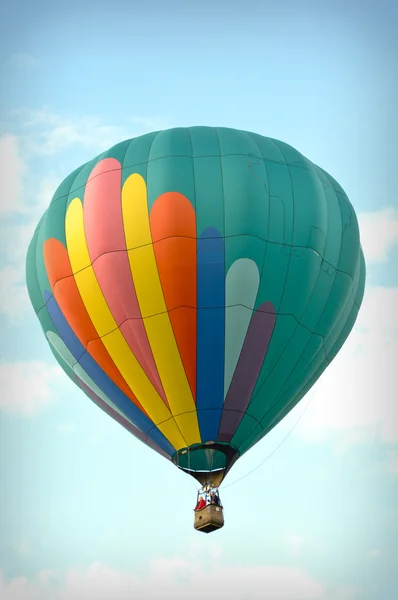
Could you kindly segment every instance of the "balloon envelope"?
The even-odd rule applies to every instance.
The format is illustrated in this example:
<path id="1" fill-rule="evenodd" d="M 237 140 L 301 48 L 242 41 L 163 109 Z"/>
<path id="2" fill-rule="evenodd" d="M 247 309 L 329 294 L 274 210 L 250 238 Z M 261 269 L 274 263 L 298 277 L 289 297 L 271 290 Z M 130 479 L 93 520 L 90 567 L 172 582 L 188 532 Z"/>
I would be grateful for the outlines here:
<path id="1" fill-rule="evenodd" d="M 27 258 L 27 282 L 31 301 L 55 357 L 70 378 L 103 410 L 145 443 L 200 480 L 204 472 L 217 470 L 220 481 L 235 461 L 265 435 L 299 402 L 339 351 L 355 323 L 364 292 L 365 268 L 355 213 L 344 191 L 332 177 L 285 143 L 248 132 L 223 128 L 191 127 L 156 132 L 122 142 L 73 172 L 59 186 L 31 241 Z"/>

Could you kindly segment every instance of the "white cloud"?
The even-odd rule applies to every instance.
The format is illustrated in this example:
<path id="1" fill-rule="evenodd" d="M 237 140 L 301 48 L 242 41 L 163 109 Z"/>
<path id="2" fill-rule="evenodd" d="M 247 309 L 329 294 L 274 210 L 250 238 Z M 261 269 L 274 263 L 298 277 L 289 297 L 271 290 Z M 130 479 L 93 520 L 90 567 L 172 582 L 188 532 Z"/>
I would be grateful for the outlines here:
<path id="1" fill-rule="evenodd" d="M 165 128 L 165 122 L 159 118 L 133 117 L 128 120 L 135 125 L 135 132 L 126 127 L 103 124 L 99 118 L 92 116 L 61 115 L 53 113 L 47 109 L 30 114 L 27 123 L 27 137 L 30 141 L 30 150 L 43 155 L 51 156 L 73 146 L 90 149 L 94 152 L 93 156 L 122 141 L 155 129 Z"/>
<path id="2" fill-rule="evenodd" d="M 10 134 L 5 134 L 0 137 L 0 184 L 1 188 L 0 197 L 0 218 L 7 214 L 14 212 L 20 212 L 22 199 L 22 188 L 23 178 L 26 171 L 26 167 L 21 155 L 20 143 L 17 136 Z"/>
<path id="3" fill-rule="evenodd" d="M 375 439 L 390 443 L 398 443 L 398 371 L 397 367 L 398 345 L 398 288 L 369 287 L 366 292 L 361 310 L 354 330 L 338 355 L 328 368 L 315 388 L 315 397 L 308 411 L 295 430 L 296 434 L 313 441 L 321 441 L 329 438 L 338 439 L 341 451 L 352 443 Z"/>
<path id="4" fill-rule="evenodd" d="M 9 265 L 0 270 L 0 314 L 6 315 L 13 323 L 18 322 L 21 317 L 30 307 L 30 301 L 25 282 L 25 275 L 24 264 L 20 262 L 17 266 Z"/>
<path id="5" fill-rule="evenodd" d="M 277 600 L 314 600 L 327 598 L 324 587 L 297 567 L 225 565 L 216 560 L 210 568 L 205 568 L 199 560 L 195 562 L 176 557 L 168 559 L 158 559 L 152 562 L 149 571 L 146 575 L 140 575 L 118 571 L 104 564 L 96 563 L 92 565 L 85 571 L 74 570 L 69 572 L 60 584 L 60 580 L 56 573 L 42 572 L 32 581 L 22 577 L 7 582 L 0 578 L 0 597 L 4 600 L 98 600 L 108 600 L 112 598 L 119 600 L 131 600 L 132 597 L 144 600 L 153 600 L 158 597 L 167 600 L 202 600 L 204 591 L 202 582 L 206 582 L 206 590 L 219 600 L 263 600 L 265 596 Z"/>
<path id="6" fill-rule="evenodd" d="M 36 414 L 43 410 L 46 406 L 55 400 L 57 387 L 61 385 L 66 380 L 63 372 L 55 363 L 54 365 L 38 361 L 28 361 L 26 362 L 20 362 L 0 363 L 0 379 L 1 383 L 0 406 L 0 410 L 10 415 L 15 415 L 28 417 Z"/>
<path id="7" fill-rule="evenodd" d="M 393 246 L 398 244 L 398 210 L 392 207 L 388 207 L 378 212 L 359 213 L 358 217 L 360 228 L 361 240 L 365 257 L 367 263 L 382 263 L 386 261 Z"/>
<path id="8" fill-rule="evenodd" d="M 104 124 L 96 117 L 78 117 L 55 114 L 47 109 L 35 112 L 14 111 L 20 122 L 22 133 L 18 136 L 11 134 L 3 135 L 0 139 L 0 180 L 1 184 L 0 215 L 0 257 L 1 261 L 0 274 L 0 313 L 14 320 L 22 315 L 30 306 L 25 283 L 25 260 L 27 249 L 37 223 L 48 206 L 57 187 L 67 173 L 80 164 L 121 140 L 144 133 L 149 130 L 162 128 L 162 120 L 140 117 L 131 118 L 130 122 L 135 124 L 136 131 L 129 131 L 124 128 Z M 38 178 L 32 166 L 31 161 L 39 156 L 45 176 Z M 56 163 L 58 171 L 54 171 L 53 154 L 59 154 L 64 163 L 58 158 Z M 14 217 L 18 217 L 18 224 Z"/>

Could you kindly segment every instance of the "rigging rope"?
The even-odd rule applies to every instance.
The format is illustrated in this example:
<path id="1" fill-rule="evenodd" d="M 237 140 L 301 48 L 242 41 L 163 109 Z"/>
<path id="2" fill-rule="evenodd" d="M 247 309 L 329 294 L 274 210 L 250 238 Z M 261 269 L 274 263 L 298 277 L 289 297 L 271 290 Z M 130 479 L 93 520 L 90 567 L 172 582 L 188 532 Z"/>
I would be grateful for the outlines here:
<path id="1" fill-rule="evenodd" d="M 314 394 L 308 402 L 305 408 L 298 419 L 282 440 L 276 447 L 265 459 L 249 472 L 222 488 L 224 490 L 241 481 L 252 474 L 262 466 L 273 456 L 286 440 L 297 426 L 308 409 L 313 400 Z"/>

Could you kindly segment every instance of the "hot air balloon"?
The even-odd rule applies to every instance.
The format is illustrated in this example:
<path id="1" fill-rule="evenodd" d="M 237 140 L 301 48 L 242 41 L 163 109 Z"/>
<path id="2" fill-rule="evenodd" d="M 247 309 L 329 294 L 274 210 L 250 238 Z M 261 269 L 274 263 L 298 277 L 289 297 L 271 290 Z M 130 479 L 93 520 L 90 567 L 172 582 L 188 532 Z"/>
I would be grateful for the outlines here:
<path id="1" fill-rule="evenodd" d="M 36 229 L 27 254 L 26 273 L 29 296 L 51 350 L 61 367 L 92 401 L 137 438 L 200 482 L 204 495 L 219 486 L 236 461 L 283 419 L 311 388 L 341 348 L 354 325 L 364 294 L 365 268 L 356 215 L 343 189 L 331 176 L 286 143 L 249 132 L 225 128 L 195 127 L 156 131 L 118 144 L 71 173 L 60 185 Z M 224 525 L 221 502 L 195 512 L 195 528 L 208 532 Z"/>

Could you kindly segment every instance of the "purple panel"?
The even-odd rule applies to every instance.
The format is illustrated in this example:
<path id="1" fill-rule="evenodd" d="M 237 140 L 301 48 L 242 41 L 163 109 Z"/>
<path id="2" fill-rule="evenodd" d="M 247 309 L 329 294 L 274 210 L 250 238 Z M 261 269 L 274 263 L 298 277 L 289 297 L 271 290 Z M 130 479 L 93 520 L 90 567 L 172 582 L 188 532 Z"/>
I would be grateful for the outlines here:
<path id="1" fill-rule="evenodd" d="M 264 361 L 275 326 L 276 316 L 274 307 L 271 302 L 264 303 L 253 313 L 240 356 L 225 400 L 218 437 L 218 441 L 230 442 L 247 409 Z"/>

